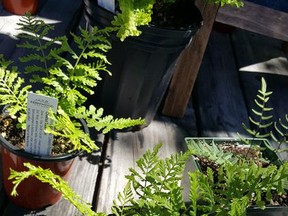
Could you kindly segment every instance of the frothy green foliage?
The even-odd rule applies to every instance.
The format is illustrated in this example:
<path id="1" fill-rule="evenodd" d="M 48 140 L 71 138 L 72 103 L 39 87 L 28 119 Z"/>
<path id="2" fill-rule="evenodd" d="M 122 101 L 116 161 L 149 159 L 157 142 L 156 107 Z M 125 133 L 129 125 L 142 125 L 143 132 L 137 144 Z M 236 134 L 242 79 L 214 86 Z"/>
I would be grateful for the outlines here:
<path id="1" fill-rule="evenodd" d="M 21 127 L 21 126 L 25 127 L 26 113 L 26 108 L 28 91 L 32 88 L 31 87 L 30 85 L 25 86 L 24 83 L 25 82 L 23 78 L 18 77 L 18 74 L 15 67 L 10 70 L 6 69 L 12 62 L 5 61 L 2 54 L 1 56 L 0 54 L 0 95 L 1 93 L 0 101 L 0 105 L 5 106 L 6 106 L 7 110 L 6 111 L 12 116 L 14 116 L 18 114 L 19 118 L 19 125 L 17 126 Z"/>
<path id="2" fill-rule="evenodd" d="M 155 0 L 145 0 L 129 1 L 123 0 L 125 1 L 119 1 L 119 5 L 121 12 L 115 18 L 112 22 L 113 26 L 115 26 L 119 28 L 117 35 L 122 41 L 127 37 L 130 36 L 138 36 L 142 33 L 141 32 L 138 28 L 140 26 L 147 25 L 151 22 L 151 18 L 153 5 L 155 2 Z"/>
<path id="3" fill-rule="evenodd" d="M 166 3 L 172 4 L 179 1 L 181 5 L 181 0 L 128 0 L 130 1 L 124 0 L 119 0 L 120 13 L 117 14 L 112 22 L 113 26 L 117 27 L 118 29 L 117 35 L 122 41 L 129 36 L 138 36 L 142 33 L 139 27 L 147 25 L 151 22 L 152 19 L 151 16 L 153 12 L 153 6 L 157 3 L 161 4 Z M 243 6 L 243 2 L 240 0 L 202 0 L 211 3 L 215 3 L 221 6 L 227 5 L 239 7 Z M 193 1 L 195 0 L 190 0 Z"/>
<path id="4" fill-rule="evenodd" d="M 233 154 L 230 152 L 225 152 L 216 144 L 215 144 L 213 140 L 209 145 L 205 140 L 198 139 L 200 140 L 189 139 L 186 139 L 186 143 L 187 143 L 189 149 L 196 155 L 200 155 L 210 160 L 215 162 L 217 164 L 221 165 L 228 162 L 233 158 Z"/>
<path id="5" fill-rule="evenodd" d="M 96 27 L 90 32 L 80 28 L 81 36 L 71 34 L 74 41 L 78 49 L 73 49 L 69 44 L 68 38 L 66 36 L 50 39 L 46 37 L 52 28 L 44 22 L 28 15 L 23 17 L 20 21 L 19 25 L 24 33 L 20 34 L 20 38 L 25 39 L 25 43 L 20 46 L 32 50 L 34 53 L 21 58 L 22 61 L 31 64 L 25 68 L 25 73 L 32 73 L 32 82 L 44 83 L 44 87 L 38 93 L 58 98 L 60 107 L 72 116 L 78 106 L 83 104 L 87 99 L 84 93 L 93 94 L 93 88 L 97 85 L 97 81 L 101 80 L 100 71 L 108 72 L 107 67 L 108 61 L 105 54 L 111 47 L 110 43 L 107 38 L 110 30 L 100 30 Z M 84 63 L 86 59 L 95 63 Z"/>
<path id="6" fill-rule="evenodd" d="M 112 115 L 104 116 L 102 108 L 97 109 L 92 105 L 87 112 L 84 104 L 87 100 L 86 95 L 90 95 L 94 94 L 94 88 L 101 79 L 101 73 L 110 73 L 107 69 L 108 61 L 105 54 L 111 47 L 109 40 L 109 32 L 115 30 L 112 28 L 99 29 L 96 27 L 89 32 L 81 28 L 79 30 L 81 35 L 71 33 L 71 37 L 74 42 L 75 46 L 71 47 L 68 38 L 64 36 L 51 39 L 47 37 L 49 32 L 55 28 L 47 24 L 43 21 L 27 14 L 20 19 L 19 27 L 22 32 L 19 36 L 24 42 L 18 46 L 30 50 L 32 54 L 22 57 L 21 61 L 28 65 L 25 69 L 25 72 L 32 75 L 30 82 L 38 84 L 33 87 L 36 93 L 53 97 L 58 99 L 58 115 L 50 113 L 50 118 L 54 121 L 53 125 L 47 126 L 46 132 L 69 139 L 73 145 L 73 150 L 83 150 L 90 152 L 98 148 L 95 143 L 83 130 L 82 126 L 77 122 L 81 117 L 88 123 L 88 127 L 93 128 L 106 134 L 113 129 L 121 129 L 137 125 L 141 125 L 145 122 L 140 119 L 114 119 Z M 8 69 L 12 63 L 4 60 L 3 56 L 0 56 L 0 105 L 9 105 L 8 111 L 10 115 L 16 116 L 22 128 L 25 129 L 27 97 L 29 91 L 32 89 L 31 85 L 24 85 L 29 81 L 19 77 L 20 72 L 14 67 L 10 70 Z"/>
<path id="7" fill-rule="evenodd" d="M 183 153 L 174 154 L 167 158 L 163 159 L 159 158 L 158 153 L 161 145 L 157 145 L 152 151 L 148 150 L 137 162 L 138 170 L 130 168 L 130 175 L 126 176 L 128 182 L 123 193 L 118 194 L 118 200 L 115 200 L 112 210 L 115 215 L 179 215 L 180 211 L 185 210 L 185 204 L 181 193 L 182 189 L 179 183 L 182 178 L 185 166 L 185 164 L 189 154 L 181 154 Z"/>
<path id="8" fill-rule="evenodd" d="M 104 216 L 107 214 L 101 213 L 95 213 L 91 208 L 92 206 L 84 201 L 80 196 L 75 194 L 73 190 L 69 186 L 67 182 L 57 175 L 55 175 L 52 171 L 48 169 L 44 169 L 39 166 L 38 167 L 34 166 L 29 163 L 25 163 L 24 166 L 28 168 L 28 171 L 18 172 L 11 170 L 11 174 L 9 178 L 11 180 L 13 180 L 13 184 L 15 185 L 11 194 L 14 196 L 17 196 L 17 189 L 20 183 L 24 180 L 30 177 L 35 177 L 39 180 L 44 183 L 47 183 L 53 187 L 53 188 L 62 193 L 63 197 L 66 199 L 78 209 L 83 215 L 90 216 Z"/>
<path id="9" fill-rule="evenodd" d="M 232 7 L 240 7 L 244 6 L 244 4 L 242 0 L 208 0 L 209 3 L 213 3 L 218 4 L 222 7 L 223 6 L 228 5 Z"/>
<path id="10" fill-rule="evenodd" d="M 113 129 L 121 129 L 134 126 L 136 125 L 140 125 L 145 123 L 143 119 L 140 118 L 136 119 L 126 118 L 114 119 L 112 115 L 103 116 L 103 114 L 104 110 L 102 108 L 98 109 L 96 109 L 92 104 L 87 110 L 87 108 L 83 106 L 79 108 L 77 113 L 76 113 L 75 117 L 85 119 L 87 122 L 88 127 L 93 127 L 98 131 L 102 130 L 103 133 L 107 133 Z"/>
<path id="11" fill-rule="evenodd" d="M 52 112 L 50 112 L 50 119 L 51 119 L 53 123 L 47 126 L 45 130 L 46 133 L 48 133 L 66 138 L 71 141 L 73 145 L 73 149 L 70 150 L 72 151 L 79 151 L 83 150 L 89 153 L 90 153 L 94 150 L 97 150 L 98 148 L 95 143 L 95 141 L 91 140 L 89 134 L 87 134 L 84 130 L 83 132 L 82 125 L 77 121 L 72 121 L 69 117 L 62 109 L 58 110 L 58 115 L 56 115 Z M 57 128 L 57 131 L 54 129 Z"/>

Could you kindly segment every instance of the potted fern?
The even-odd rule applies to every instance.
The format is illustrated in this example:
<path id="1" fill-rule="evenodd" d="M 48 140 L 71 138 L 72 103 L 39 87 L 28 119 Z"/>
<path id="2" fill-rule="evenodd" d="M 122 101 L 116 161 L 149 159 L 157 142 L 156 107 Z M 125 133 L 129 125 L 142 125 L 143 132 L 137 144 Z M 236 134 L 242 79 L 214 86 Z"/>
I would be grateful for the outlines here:
<path id="1" fill-rule="evenodd" d="M 19 59 L 26 65 L 25 73 L 21 73 L 10 61 L 6 61 L 1 54 L 0 59 L 0 105 L 4 108 L 0 119 L 1 143 L 4 186 L 9 198 L 16 204 L 26 208 L 34 209 L 53 204 L 60 199 L 61 194 L 56 192 L 47 184 L 40 183 L 33 178 L 26 179 L 23 186 L 19 191 L 19 196 L 15 197 L 10 196 L 13 186 L 9 177 L 11 169 L 22 171 L 26 169 L 23 164 L 27 162 L 49 169 L 66 180 L 75 157 L 84 151 L 89 153 L 98 149 L 95 141 L 91 139 L 87 129 L 92 128 L 100 132 L 107 133 L 113 129 L 122 129 L 126 127 L 143 124 L 143 119 L 114 119 L 112 115 L 103 116 L 103 109 L 87 104 L 87 95 L 94 93 L 93 89 L 101 78 L 101 73 L 109 72 L 106 67 L 108 63 L 105 53 L 112 47 L 107 38 L 110 29 L 101 29 L 95 28 L 90 32 L 80 28 L 81 35 L 70 34 L 77 47 L 70 46 L 66 36 L 49 39 L 48 32 L 54 28 L 41 20 L 27 14 L 19 21 L 19 29 L 23 32 L 17 36 L 21 39 L 20 47 L 28 50 L 28 54 Z M 94 64 L 85 63 L 90 57 L 95 60 Z"/>
<path id="2" fill-rule="evenodd" d="M 255 108 L 251 110 L 254 115 L 249 117 L 252 129 L 243 123 L 244 128 L 252 138 L 244 138 L 239 134 L 239 139 L 225 138 L 186 138 L 186 142 L 193 153 L 196 160 L 194 167 L 209 181 L 212 186 L 213 192 L 213 200 L 210 202 L 211 206 L 216 204 L 225 208 L 217 210 L 219 215 L 228 214 L 227 210 L 234 212 L 239 212 L 235 215 L 242 215 L 247 213 L 249 215 L 260 215 L 265 208 L 265 215 L 274 215 L 287 214 L 288 210 L 287 208 L 288 202 L 287 198 L 288 190 L 287 174 L 288 163 L 279 159 L 279 152 L 287 150 L 282 148 L 283 144 L 287 143 L 287 123 L 281 120 L 277 122 L 273 122 L 273 117 L 270 113 L 273 109 L 267 105 L 273 91 L 267 91 L 267 85 L 263 77 L 261 80 L 261 86 L 255 99 Z M 265 138 L 268 138 L 276 144 L 273 148 Z M 242 207 L 242 211 L 236 209 L 232 210 L 233 207 Z M 217 197 L 225 197 L 225 201 L 218 198 Z M 205 201 L 208 197 L 202 197 Z M 203 196 L 205 192 L 203 187 Z M 250 206 L 247 210 L 246 206 Z"/>
<path id="3" fill-rule="evenodd" d="M 207 152 L 212 147 L 206 142 L 208 148 L 205 154 L 192 148 L 183 153 L 176 153 L 163 159 L 158 156 L 161 146 L 160 144 L 155 146 L 153 150 L 148 150 L 136 163 L 138 167 L 135 169 L 130 167 L 130 172 L 126 177 L 128 182 L 122 192 L 120 192 L 111 209 L 112 215 L 157 215 L 161 216 L 172 215 L 179 215 L 183 216 L 190 215 L 230 215 L 237 216 L 266 214 L 264 215 L 278 215 L 282 213 L 286 214 L 287 208 L 270 208 L 266 207 L 265 209 L 247 208 L 252 197 L 263 207 L 264 197 L 259 196 L 259 194 L 268 193 L 276 188 L 282 191 L 283 182 L 287 181 L 288 173 L 288 163 L 286 162 L 278 166 L 273 165 L 261 168 L 252 161 L 237 159 L 239 163 L 227 156 L 228 154 L 224 152 L 220 153 L 226 157 L 222 158 L 217 157 L 217 161 L 223 161 L 215 179 L 215 173 L 209 168 L 206 175 L 195 167 L 189 173 L 185 172 L 186 165 L 191 163 L 191 155 L 207 155 L 206 153 L 213 157 L 214 152 Z M 12 171 L 11 177 L 15 185 L 13 193 L 17 193 L 17 188 L 21 181 L 29 176 L 33 176 L 40 180 L 49 184 L 58 190 L 63 192 L 63 196 L 71 202 L 83 215 L 92 216 L 100 215 L 105 216 L 105 213 L 95 212 L 91 210 L 91 206 L 83 201 L 80 197 L 75 194 L 68 184 L 49 170 L 33 166 L 27 163 L 28 171 L 24 172 L 20 172 Z M 188 185 L 180 184 L 185 178 Z M 203 149 L 203 145 L 198 147 Z"/>
<path id="4" fill-rule="evenodd" d="M 186 138 L 186 142 L 193 153 L 196 162 L 193 165 L 196 169 L 197 176 L 196 181 L 205 178 L 209 184 L 209 190 L 202 185 L 200 191 L 200 199 L 206 200 L 209 207 L 202 214 L 214 212 L 217 215 L 258 215 L 256 214 L 278 215 L 287 211 L 287 175 L 288 163 L 281 161 L 267 140 L 263 139 L 250 139 L 212 138 L 199 138 Z M 210 200 L 208 201 L 208 192 Z"/>

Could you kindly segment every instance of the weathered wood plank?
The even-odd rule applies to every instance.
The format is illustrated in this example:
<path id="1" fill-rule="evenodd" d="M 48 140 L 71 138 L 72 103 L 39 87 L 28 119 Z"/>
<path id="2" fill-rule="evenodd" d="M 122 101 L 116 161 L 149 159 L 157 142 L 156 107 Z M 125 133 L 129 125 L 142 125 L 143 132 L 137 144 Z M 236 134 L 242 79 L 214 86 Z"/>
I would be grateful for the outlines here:
<path id="1" fill-rule="evenodd" d="M 196 114 L 198 130 L 199 130 L 199 136 L 236 136 L 236 132 L 242 132 L 241 123 L 248 121 L 246 108 L 239 81 L 238 72 L 234 58 L 230 38 L 228 34 L 222 34 L 219 32 L 213 31 L 210 38 L 195 85 L 192 98 Z"/>
<path id="2" fill-rule="evenodd" d="M 103 172 L 100 190 L 96 205 L 98 211 L 106 212 L 109 213 L 112 205 L 112 201 L 117 198 L 118 192 L 122 191 L 127 182 L 124 176 L 129 173 L 129 167 L 136 167 L 135 162 L 139 157 L 143 155 L 146 150 L 151 149 L 157 144 L 161 142 L 163 146 L 160 152 L 162 158 L 171 154 L 185 149 L 184 141 L 184 137 L 188 136 L 187 132 L 176 124 L 171 122 L 166 118 L 157 118 L 147 127 L 138 132 L 118 133 L 113 137 L 111 139 L 108 145 L 105 168 Z"/>
<path id="3" fill-rule="evenodd" d="M 163 108 L 162 113 L 169 116 L 179 117 L 183 117 L 197 76 L 206 47 L 218 8 L 218 5 L 205 3 L 198 1 L 198 7 L 202 13 L 203 19 L 203 25 L 198 32 L 193 38 L 191 44 L 183 51 L 176 64 L 175 69 L 168 91 L 164 104 Z"/>
<path id="4" fill-rule="evenodd" d="M 219 9 L 218 14 L 215 21 L 222 23 L 230 25 L 253 32 L 261 34 L 278 39 L 285 41 L 288 41 L 288 36 L 287 32 L 288 26 L 288 13 L 276 10 L 253 3 L 252 2 L 244 1 L 244 7 L 238 8 L 232 8 L 228 6 Z"/>

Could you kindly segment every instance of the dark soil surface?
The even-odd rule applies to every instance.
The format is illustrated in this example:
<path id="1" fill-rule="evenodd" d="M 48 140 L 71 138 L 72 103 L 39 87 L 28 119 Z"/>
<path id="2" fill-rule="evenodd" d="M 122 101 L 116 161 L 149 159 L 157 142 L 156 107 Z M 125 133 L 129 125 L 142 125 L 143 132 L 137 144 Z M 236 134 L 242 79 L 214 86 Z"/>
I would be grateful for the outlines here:
<path id="1" fill-rule="evenodd" d="M 19 148 L 24 150 L 25 146 L 25 131 L 20 128 L 17 128 L 17 120 L 10 117 L 7 117 L 3 119 L 0 118 L 0 134 L 13 145 Z M 54 140 L 52 150 L 52 155 L 59 155 L 64 154 L 70 151 L 72 145 L 69 145 L 69 141 L 59 137 L 54 136 Z"/>
<path id="2" fill-rule="evenodd" d="M 200 12 L 194 4 L 194 2 L 190 0 L 177 0 L 174 4 L 169 3 L 157 2 L 154 6 L 153 11 L 152 20 L 151 24 L 160 27 L 175 28 L 179 29 L 184 28 L 190 28 L 199 27 L 199 26 L 202 21 L 202 17 Z"/>

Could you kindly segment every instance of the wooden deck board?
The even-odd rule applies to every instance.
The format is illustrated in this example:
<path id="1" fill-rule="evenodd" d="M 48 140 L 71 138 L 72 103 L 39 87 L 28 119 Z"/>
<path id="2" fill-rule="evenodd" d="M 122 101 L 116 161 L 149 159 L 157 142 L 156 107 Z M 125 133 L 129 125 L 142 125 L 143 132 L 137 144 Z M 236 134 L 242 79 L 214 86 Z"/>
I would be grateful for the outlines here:
<path id="1" fill-rule="evenodd" d="M 288 13 L 276 10 L 253 3 L 252 2 L 244 1 L 244 7 L 238 8 L 232 8 L 228 6 L 219 9 L 216 19 L 217 22 L 223 23 L 253 32 L 261 34 L 281 40 L 288 41 L 288 36 L 287 32 L 288 24 Z"/>

